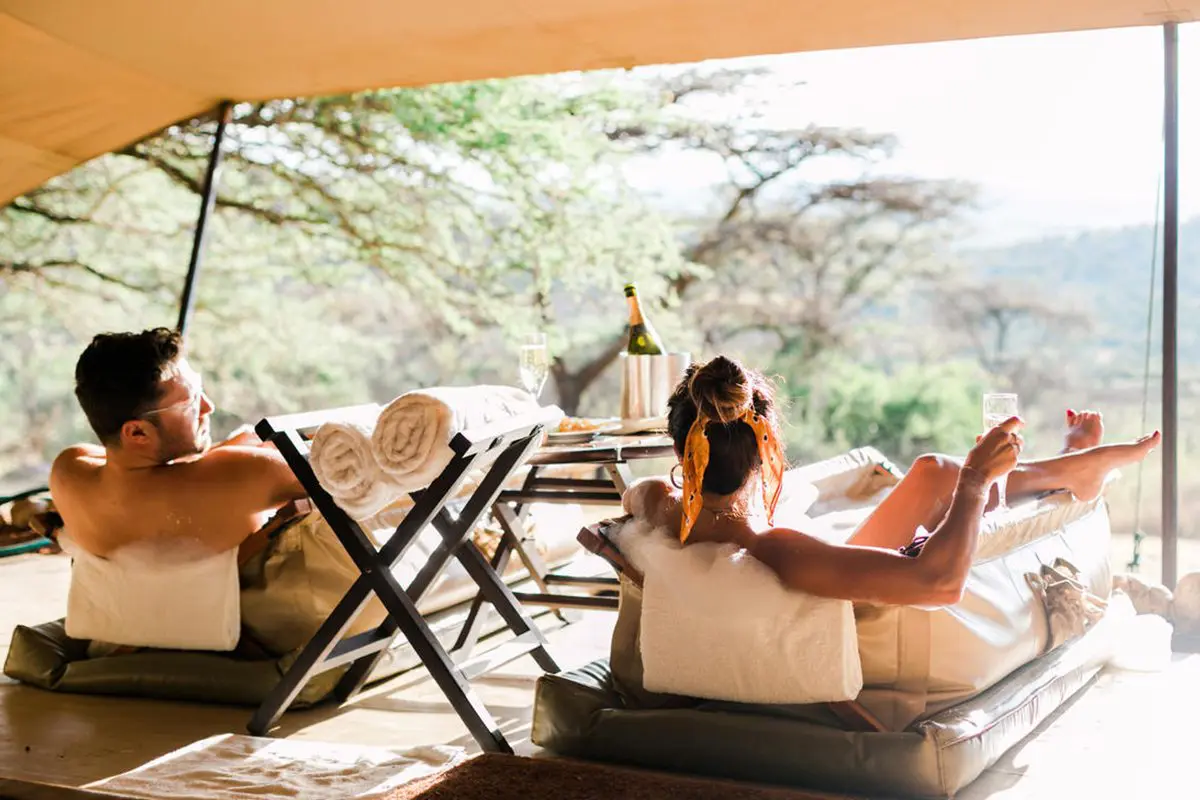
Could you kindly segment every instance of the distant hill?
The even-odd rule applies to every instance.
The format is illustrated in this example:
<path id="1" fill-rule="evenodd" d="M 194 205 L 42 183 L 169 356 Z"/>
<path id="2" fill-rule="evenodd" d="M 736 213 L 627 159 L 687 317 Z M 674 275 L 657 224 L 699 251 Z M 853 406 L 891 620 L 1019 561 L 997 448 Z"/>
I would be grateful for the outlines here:
<path id="1" fill-rule="evenodd" d="M 1009 277 L 1041 286 L 1051 296 L 1075 295 L 1092 311 L 1094 328 L 1088 339 L 1091 347 L 1107 351 L 1113 363 L 1124 364 L 1140 372 L 1146 333 L 1146 318 L 1152 258 L 1155 254 L 1153 226 L 1133 226 L 1042 238 L 1000 247 L 967 251 L 961 255 L 968 266 L 987 276 L 998 278 Z M 1179 242 L 1179 306 L 1180 360 L 1182 364 L 1200 365 L 1200 217 L 1181 224 Z M 1160 353 L 1162 287 L 1161 244 L 1157 250 L 1158 265 L 1154 295 L 1153 350 Z"/>

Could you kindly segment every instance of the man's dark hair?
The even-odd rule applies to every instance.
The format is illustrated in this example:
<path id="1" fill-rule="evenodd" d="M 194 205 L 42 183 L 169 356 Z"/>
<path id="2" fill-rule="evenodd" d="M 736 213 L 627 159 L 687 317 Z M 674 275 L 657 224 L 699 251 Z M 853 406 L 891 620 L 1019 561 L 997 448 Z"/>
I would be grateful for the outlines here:
<path id="1" fill-rule="evenodd" d="M 136 333 L 107 333 L 96 335 L 77 361 L 75 373 L 75 394 L 90 424 L 102 443 L 111 444 L 118 442 L 122 425 L 156 407 L 160 399 L 160 385 L 169 369 L 183 353 L 183 340 L 177 331 L 160 327 Z"/>

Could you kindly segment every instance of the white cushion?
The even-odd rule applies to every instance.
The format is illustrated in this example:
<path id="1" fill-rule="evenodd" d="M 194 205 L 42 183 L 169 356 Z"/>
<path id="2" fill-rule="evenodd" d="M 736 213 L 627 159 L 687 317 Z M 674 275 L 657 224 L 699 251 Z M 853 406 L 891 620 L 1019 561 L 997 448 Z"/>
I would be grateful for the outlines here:
<path id="1" fill-rule="evenodd" d="M 849 602 L 824 599 L 786 589 L 773 571 L 732 544 L 705 543 L 682 546 L 668 532 L 651 530 L 642 522 L 629 522 L 617 535 L 618 548 L 644 576 L 640 637 L 644 688 L 650 691 L 750 703 L 806 703 L 844 701 L 856 698 L 862 686 L 862 667 L 859 659 L 853 606 Z"/>
<path id="2" fill-rule="evenodd" d="M 937 712 L 986 690 L 1020 667 L 1044 653 L 1050 638 L 1045 610 L 1024 577 L 1061 557 L 1080 570 L 1083 583 L 1097 596 L 1108 598 L 1111 585 L 1109 558 L 1110 530 L 1106 507 L 1102 502 L 1082 503 L 1056 498 L 1014 506 L 1008 513 L 985 516 L 974 560 L 959 604 L 937 608 L 860 605 L 857 615 L 860 657 L 863 665 L 865 689 L 858 700 L 892 729 L 902 729 L 916 719 Z"/>
<path id="3" fill-rule="evenodd" d="M 65 627 L 68 636 L 120 645 L 191 650 L 231 651 L 236 647 L 240 632 L 240 609 L 237 548 L 213 555 L 200 551 L 199 546 L 176 543 L 128 546 L 103 559 L 80 548 L 65 532 L 60 537 L 63 548 L 73 557 Z"/>

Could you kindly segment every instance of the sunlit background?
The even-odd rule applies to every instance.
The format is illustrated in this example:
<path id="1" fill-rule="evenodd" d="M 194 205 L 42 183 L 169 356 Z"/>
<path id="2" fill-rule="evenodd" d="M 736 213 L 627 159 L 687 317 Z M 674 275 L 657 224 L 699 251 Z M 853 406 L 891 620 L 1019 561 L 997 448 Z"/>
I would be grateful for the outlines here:
<path id="1" fill-rule="evenodd" d="M 237 107 L 222 191 L 258 211 L 220 210 L 199 284 L 191 344 L 225 431 L 266 414 L 390 397 L 423 384 L 516 380 L 515 338 L 529 328 L 547 329 L 557 364 L 543 398 L 589 416 L 616 414 L 617 378 L 611 357 L 624 323 L 623 280 L 638 278 L 655 323 L 674 346 L 700 357 L 728 351 L 779 377 L 790 407 L 790 456 L 800 462 L 871 443 L 901 463 L 928 449 L 964 450 L 979 426 L 978 394 L 993 388 L 1019 391 L 1036 455 L 1055 452 L 1067 407 L 1105 410 L 1111 438 L 1159 427 L 1161 290 L 1151 293 L 1162 157 L 1162 31 L 1148 28 L 789 55 L 544 79 L 520 79 L 329 100 L 343 118 L 370 118 L 374 166 L 348 177 L 329 146 L 329 130 L 258 124 L 289 117 L 290 103 Z M 59 447 L 89 435 L 71 397 L 71 368 L 80 348 L 99 330 L 173 324 L 198 199 L 162 167 L 200 176 L 213 123 L 204 121 L 169 131 L 128 155 L 97 158 L 0 212 L 0 262 L 74 264 L 0 275 L 0 494 L 39 485 Z M 1200 27 L 1181 26 L 1181 520 L 1184 537 L 1200 536 L 1195 403 L 1200 355 L 1199 185 Z M 764 147 L 764 130 L 800 143 L 817 128 L 871 141 L 857 156 L 813 155 L 726 218 L 739 191 L 756 180 L 728 146 Z M 1147 532 L 1140 569 L 1156 577 L 1160 471 L 1156 455 L 1140 475 L 1131 471 L 1111 493 L 1118 565 L 1133 558 L 1132 531 Z M 919 213 L 877 209 L 877 195 L 820 205 L 810 224 L 799 208 L 829 186 L 901 187 L 920 193 Z M 918 233 L 880 261 L 848 304 L 829 304 L 855 267 L 844 251 L 868 239 L 883 248 L 911 223 Z M 28 206 L 86 217 L 84 224 L 59 224 Z M 1200 568 L 1200 548 L 1181 546 L 1181 572 Z M 666 93 L 697 80 L 701 89 L 671 100 Z M 813 282 L 822 268 L 838 275 L 838 283 Z M 397 157 L 387 170 L 377 166 L 380 151 Z"/>

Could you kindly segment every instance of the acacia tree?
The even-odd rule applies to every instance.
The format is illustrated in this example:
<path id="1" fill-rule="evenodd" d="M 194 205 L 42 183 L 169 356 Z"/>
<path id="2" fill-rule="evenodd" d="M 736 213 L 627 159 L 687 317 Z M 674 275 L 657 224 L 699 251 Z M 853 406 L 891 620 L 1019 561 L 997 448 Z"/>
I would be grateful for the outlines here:
<path id="1" fill-rule="evenodd" d="M 530 270 L 530 245 L 554 246 L 548 235 L 579 222 L 581 196 L 592 215 L 619 215 L 621 224 L 634 224 L 640 216 L 627 197 L 604 197 L 593 191 L 595 179 L 583 166 L 595 163 L 595 150 L 572 119 L 578 98 L 558 95 L 544 79 L 467 84 L 309 100 L 286 100 L 237 106 L 229 131 L 216 205 L 225 220 L 283 229 L 270 243 L 296 259 L 297 275 L 308 281 L 333 281 L 362 266 L 421 292 L 424 304 L 453 306 L 450 325 L 464 316 L 490 321 L 494 313 L 478 287 L 518 266 Z M 194 215 L 189 199 L 198 193 L 211 146 L 210 124 L 195 120 L 135 144 L 18 199 L 3 212 L 8 223 L 29 215 L 55 225 L 89 225 L 127 233 L 164 234 L 189 225 Z M 142 288 L 105 272 L 77 252 L 72 259 L 53 255 L 36 262 L 8 262 L 10 273 L 73 266 L 129 287 Z M 143 219 L 149 209 L 170 219 L 163 227 L 131 226 L 116 200 L 137 203 L 136 216 Z M 146 183 L 157 179 L 184 193 L 145 192 Z M 587 102 L 613 102 L 597 92 Z"/>
<path id="2" fill-rule="evenodd" d="M 1091 316 L 1087 309 L 1071 297 L 1048 296 L 1044 285 L 1029 281 L 993 278 L 957 280 L 939 288 L 933 295 L 932 302 L 937 311 L 934 320 L 977 360 L 981 367 L 999 384 L 1018 388 L 1029 402 L 1041 392 L 1060 385 L 1069 379 L 1073 360 L 1069 356 L 1073 337 L 1090 329 Z"/>
<path id="3" fill-rule="evenodd" d="M 611 148 L 591 109 L 625 105 L 621 92 L 571 79 L 527 79 L 239 105 L 229 128 L 206 261 L 199 283 L 190 346 L 227 418 L 251 419 L 268 412 L 387 398 L 409 387 L 453 380 L 512 380 L 515 362 L 502 334 L 547 322 L 537 296 L 591 295 L 590 286 L 613 284 L 629 266 L 650 270 L 679 259 L 670 227 L 622 184 L 599 152 Z M 70 392 L 70 362 L 97 330 L 173 323 L 214 122 L 195 119 L 84 165 L 0 209 L 0 296 L 6 345 L 26 332 L 56 351 L 34 366 L 28 348 L 6 347 L 0 351 L 0 374 L 22 374 L 31 380 L 0 386 L 0 413 L 8 422 L 0 436 L 0 455 L 24 452 L 39 470 L 56 445 L 87 434 Z M 53 430 L 61 440 L 32 447 L 29 432 Z"/>
<path id="4" fill-rule="evenodd" d="M 734 347 L 748 336 L 788 371 L 802 370 L 828 349 L 845 346 L 864 312 L 919 283 L 942 277 L 951 267 L 942 250 L 958 213 L 973 197 L 973 188 L 954 182 L 872 177 L 863 173 L 890 156 L 895 144 L 891 136 L 825 127 L 785 128 L 770 125 L 758 114 L 714 116 L 713 108 L 743 107 L 739 97 L 764 77 L 762 70 L 716 71 L 690 70 L 666 74 L 641 84 L 655 102 L 639 115 L 623 111 L 607 115 L 604 128 L 622 156 L 648 158 L 680 151 L 705 155 L 725 179 L 712 187 L 711 213 L 679 222 L 683 260 L 678 269 L 659 275 L 659 305 L 678 335 L 708 350 Z M 560 392 L 570 407 L 620 354 L 624 341 L 620 325 L 611 322 L 581 360 L 557 359 L 553 371 Z M 848 177 L 842 180 L 811 179 L 811 166 L 840 161 Z M 768 85 L 766 94 L 780 95 L 795 87 Z"/>
<path id="5" fill-rule="evenodd" d="M 844 342 L 855 321 L 884 288 L 933 272 L 933 236 L 962 196 L 939 184 L 853 177 L 840 181 L 810 179 L 807 167 L 840 160 L 863 172 L 890 152 L 889 137 L 817 127 L 783 128 L 746 109 L 744 95 L 765 78 L 760 71 L 660 71 L 520 79 L 237 105 L 228 130 L 209 247 L 198 290 L 191 346 L 231 418 L 388 396 L 416 385 L 449 380 L 511 381 L 515 372 L 510 341 L 522 328 L 548 328 L 552 338 L 554 395 L 567 411 L 576 412 L 615 360 L 624 342 L 620 283 L 637 278 L 657 304 L 655 321 L 683 347 L 723 347 L 747 336 L 768 336 L 768 352 L 809 357 Z M 180 124 L 56 178 L 0 210 L 0 282 L 12 331 L 39 328 L 62 351 L 49 378 L 19 404 L 56 426 L 72 407 L 66 363 L 96 329 L 173 323 L 215 122 L 203 119 Z M 634 189 L 629 173 L 679 152 L 697 154 L 726 176 L 711 187 L 711 213 L 683 218 Z M 21 369 L 15 350 L 5 349 L 4 368 Z"/>

